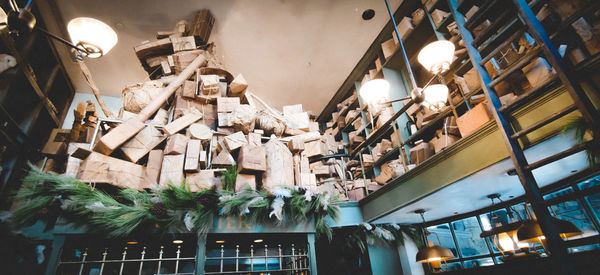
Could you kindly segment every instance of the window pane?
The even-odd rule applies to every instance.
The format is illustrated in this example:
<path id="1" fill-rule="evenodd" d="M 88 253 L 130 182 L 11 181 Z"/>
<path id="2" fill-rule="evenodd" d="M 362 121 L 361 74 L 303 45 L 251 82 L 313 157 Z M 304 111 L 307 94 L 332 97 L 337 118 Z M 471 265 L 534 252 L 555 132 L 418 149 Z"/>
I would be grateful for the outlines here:
<path id="1" fill-rule="evenodd" d="M 481 258 L 483 259 L 479 259 L 467 261 L 464 262 L 464 268 L 471 268 L 481 266 L 489 266 L 494 265 L 493 259 L 491 258 Z"/>
<path id="2" fill-rule="evenodd" d="M 589 245 L 586 245 L 582 246 L 574 247 L 570 249 L 570 252 L 575 253 L 585 251 L 600 250 L 600 244 L 593 244 Z"/>
<path id="3" fill-rule="evenodd" d="M 572 222 L 576 227 L 584 233 L 581 235 L 572 237 L 571 239 L 575 239 L 589 236 L 598 234 L 597 233 L 590 219 L 585 212 L 577 200 L 572 200 L 550 206 L 550 209 L 557 218 Z M 557 197 L 573 192 L 571 187 L 552 193 L 543 197 L 546 199 L 553 198 Z"/>
<path id="4" fill-rule="evenodd" d="M 440 245 L 451 250 L 456 257 L 458 256 L 454 242 L 448 224 L 440 224 L 442 225 L 431 226 L 426 229 L 431 233 L 428 237 L 427 235 L 427 240 L 433 242 L 434 245 Z M 439 237 L 439 242 L 438 240 Z"/>
<path id="5" fill-rule="evenodd" d="M 453 227 L 456 237 L 459 248 L 462 256 L 465 257 L 480 255 L 490 253 L 484 239 L 480 237 L 481 231 L 480 227 L 476 218 L 474 216 L 469 218 L 465 219 L 454 222 L 451 223 Z"/>
<path id="6" fill-rule="evenodd" d="M 583 190 L 584 189 L 600 185 L 600 176 L 597 176 L 597 177 L 589 179 L 585 181 L 578 184 L 578 187 Z"/>
<path id="7" fill-rule="evenodd" d="M 442 264 L 443 270 L 446 271 L 452 271 L 461 270 L 462 268 L 461 263 L 459 262 L 454 262 L 450 263 Z"/>

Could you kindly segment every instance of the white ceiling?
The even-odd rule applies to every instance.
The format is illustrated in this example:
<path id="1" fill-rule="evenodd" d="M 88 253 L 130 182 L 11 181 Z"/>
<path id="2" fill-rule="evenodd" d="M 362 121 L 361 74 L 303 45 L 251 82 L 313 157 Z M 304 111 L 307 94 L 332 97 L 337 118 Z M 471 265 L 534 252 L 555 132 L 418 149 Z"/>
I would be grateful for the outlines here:
<path id="1" fill-rule="evenodd" d="M 513 197 L 519 197 L 525 193 L 517 176 L 509 176 L 506 172 L 514 167 L 510 159 L 505 159 L 471 175 L 428 196 L 374 221 L 376 223 L 386 223 L 390 222 L 407 224 L 420 223 L 422 218 L 413 212 L 418 209 L 426 209 L 425 218 L 430 221 L 469 212 L 486 207 L 491 205 L 491 200 L 485 196 L 495 193 L 499 193 L 502 200 L 507 200 Z M 585 152 L 580 152 L 568 157 L 539 168 L 533 171 L 535 177 L 539 186 L 545 186 L 564 178 L 577 171 L 581 171 L 588 167 Z M 572 147 L 575 143 L 572 133 L 565 133 L 553 138 L 525 151 L 526 158 L 531 163 L 549 156 L 554 152 L 560 152 Z"/>
<path id="2" fill-rule="evenodd" d="M 156 31 L 171 30 L 177 21 L 184 19 L 190 21 L 197 10 L 209 8 L 216 20 L 211 37 L 225 66 L 232 74 L 243 73 L 251 88 L 267 102 L 278 108 L 284 105 L 302 103 L 306 109 L 318 114 L 323 108 L 351 71 L 388 20 L 387 12 L 384 0 L 264 0 L 260 1 L 240 0 L 200 1 L 188 0 L 167 1 L 163 0 L 137 0 L 133 1 L 111 0 L 95 1 L 55 0 L 65 23 L 76 17 L 85 16 L 97 18 L 112 26 L 117 32 L 119 41 L 113 50 L 100 59 L 87 59 L 86 63 L 103 95 L 119 96 L 126 85 L 145 80 L 147 75 L 134 54 L 133 47 L 143 41 L 154 39 Z M 64 62 L 78 92 L 90 92 L 79 70 L 68 56 L 68 52 L 61 49 Z M 370 8 L 376 11 L 375 18 L 365 22 L 361 17 L 363 11 Z M 390 0 L 391 7 L 395 11 L 402 0 Z M 43 13 L 46 22 L 52 20 L 49 13 Z M 56 31 L 52 23 L 48 22 L 48 29 Z"/>

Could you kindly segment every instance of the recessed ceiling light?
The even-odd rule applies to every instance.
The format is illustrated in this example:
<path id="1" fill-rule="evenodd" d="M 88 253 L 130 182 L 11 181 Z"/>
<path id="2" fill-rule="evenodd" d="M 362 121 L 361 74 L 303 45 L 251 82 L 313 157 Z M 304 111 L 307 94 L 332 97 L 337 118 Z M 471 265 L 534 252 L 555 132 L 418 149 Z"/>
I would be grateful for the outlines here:
<path id="1" fill-rule="evenodd" d="M 579 171 L 577 170 L 574 170 L 570 171 L 570 173 L 575 173 Z"/>
<path id="2" fill-rule="evenodd" d="M 375 15 L 375 11 L 372 9 L 369 9 L 365 10 L 362 14 L 362 19 L 364 20 L 368 20 L 372 19 Z"/>
<path id="3" fill-rule="evenodd" d="M 216 243 L 221 244 L 226 242 L 223 240 L 217 240 Z"/>
<path id="4" fill-rule="evenodd" d="M 172 243 L 175 244 L 179 244 L 183 243 L 183 240 L 173 240 Z"/>
<path id="5" fill-rule="evenodd" d="M 131 245 L 135 245 L 139 243 L 136 241 L 128 241 L 127 244 Z"/>
<path id="6" fill-rule="evenodd" d="M 261 239 L 257 239 L 253 241 L 255 242 L 253 243 L 260 243 L 264 241 Z"/>

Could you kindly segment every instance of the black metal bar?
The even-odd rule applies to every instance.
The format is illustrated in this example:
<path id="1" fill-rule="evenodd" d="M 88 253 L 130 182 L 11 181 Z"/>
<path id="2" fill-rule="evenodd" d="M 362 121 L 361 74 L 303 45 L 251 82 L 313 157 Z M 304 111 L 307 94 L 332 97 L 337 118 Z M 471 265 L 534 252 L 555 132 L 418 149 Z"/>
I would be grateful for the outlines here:
<path id="1" fill-rule="evenodd" d="M 567 107 L 541 120 L 531 125 L 526 128 L 519 131 L 512 135 L 511 138 L 516 139 L 525 136 L 525 135 L 538 129 L 574 111 L 578 109 L 575 105 L 571 105 Z"/>
<path id="2" fill-rule="evenodd" d="M 578 144 L 566 150 L 556 154 L 537 161 L 528 165 L 524 166 L 528 170 L 533 170 L 550 163 L 571 155 L 577 153 L 586 149 L 587 145 L 587 143 L 582 143 L 584 144 Z"/>
<path id="3" fill-rule="evenodd" d="M 493 109 L 492 113 L 500 131 L 527 197 L 531 204 L 540 226 L 546 238 L 551 256 L 560 267 L 564 274 L 573 274 L 574 269 L 572 264 L 568 257 L 568 253 L 566 247 L 550 214 L 544 203 L 544 200 L 536 181 L 531 171 L 525 168 L 528 164 L 523 151 L 520 147 L 519 144 L 510 138 L 514 132 L 509 123 L 499 111 L 499 109 L 502 105 L 498 97 L 493 89 L 489 87 L 491 81 L 490 77 L 480 64 L 482 59 L 477 49 L 473 47 L 472 42 L 473 38 L 469 31 L 465 28 L 465 20 L 463 15 L 459 13 L 456 9 L 458 5 L 457 0 L 449 0 L 449 6 L 465 42 L 472 63 L 479 75 L 490 109 Z M 521 4 L 527 4 L 523 1 L 517 5 L 517 9 L 522 10 Z"/>
<path id="4" fill-rule="evenodd" d="M 482 60 L 479 64 L 483 66 L 489 61 L 504 48 L 515 40 L 523 34 L 525 30 L 521 29 L 512 35 L 505 41 L 498 46 L 484 58 Z"/>
<path id="5" fill-rule="evenodd" d="M 66 40 L 53 34 L 42 28 L 36 26 L 35 29 L 41 32 L 47 36 L 52 38 L 65 45 L 76 50 L 85 54 L 89 54 L 88 53 L 85 49 L 77 47 L 77 46 Z"/>

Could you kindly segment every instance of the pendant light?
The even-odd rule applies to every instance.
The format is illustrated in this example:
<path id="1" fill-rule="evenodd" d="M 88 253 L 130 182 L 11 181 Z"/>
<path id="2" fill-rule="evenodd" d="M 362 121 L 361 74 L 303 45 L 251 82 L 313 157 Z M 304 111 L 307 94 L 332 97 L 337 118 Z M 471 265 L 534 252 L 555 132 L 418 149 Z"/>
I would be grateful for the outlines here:
<path id="1" fill-rule="evenodd" d="M 440 245 L 433 245 L 429 243 L 424 247 L 419 249 L 416 255 L 416 262 L 423 263 L 430 263 L 434 262 L 445 261 L 449 259 L 455 258 L 455 257 L 451 250 Z M 420 215 L 424 225 L 425 223 L 424 214 L 426 210 L 422 209 L 418 209 L 414 211 L 414 212 Z M 429 232 L 426 228 L 425 231 L 425 235 L 436 234 L 434 235 L 438 238 L 438 243 L 442 244 L 437 234 Z"/>
<path id="2" fill-rule="evenodd" d="M 519 242 L 517 235 L 517 230 L 524 222 L 519 213 L 510 206 L 508 206 L 507 213 L 510 219 L 513 212 L 517 215 L 519 220 L 515 222 L 509 221 L 508 225 L 496 221 L 500 218 L 492 212 L 489 213 L 492 230 L 483 231 L 480 235 L 481 238 L 490 238 L 491 243 L 504 255 L 513 255 L 519 251 L 528 252 L 529 245 L 523 242 Z M 498 199 L 501 204 L 500 194 L 495 193 L 487 196 L 491 201 L 492 203 L 491 207 L 493 208 L 495 203 L 495 199 Z"/>
<path id="3" fill-rule="evenodd" d="M 412 86 L 410 96 L 393 100 L 389 100 L 390 83 L 384 79 L 373 79 L 368 81 L 360 87 L 359 94 L 365 103 L 371 106 L 377 107 L 377 105 L 387 104 L 410 99 L 416 104 L 420 104 L 424 107 L 434 111 L 438 111 L 445 106 L 448 99 L 449 90 L 447 86 L 443 84 L 437 84 L 429 85 L 431 81 L 423 88 L 418 87 L 411 68 L 410 61 L 407 57 L 402 38 L 399 33 L 388 0 L 385 1 L 391 21 L 394 26 L 394 30 L 399 46 Z M 426 45 L 418 54 L 417 59 L 426 69 L 434 74 L 432 80 L 436 78 L 441 79 L 441 74 L 448 70 L 454 58 L 455 45 L 451 42 L 446 40 L 439 40 Z"/>
<path id="4" fill-rule="evenodd" d="M 67 29 L 70 37 L 73 44 L 80 48 L 84 49 L 85 56 L 92 58 L 97 58 L 106 54 L 117 44 L 118 40 L 116 32 L 111 27 L 99 20 L 87 17 L 73 18 L 68 24 Z"/>
<path id="5" fill-rule="evenodd" d="M 517 233 L 518 240 L 521 242 L 534 243 L 541 243 L 546 239 L 539 225 L 536 221 L 529 221 L 521 226 L 518 230 Z M 556 226 L 562 239 L 566 239 L 583 234 L 583 233 L 579 228 L 569 221 L 559 219 L 555 217 L 551 217 L 552 221 Z"/>
<path id="6" fill-rule="evenodd" d="M 421 49 L 417 57 L 418 62 L 430 72 L 437 75 L 443 73 L 449 69 L 454 57 L 455 46 L 452 42 L 445 40 L 441 40 L 430 43 Z"/>

